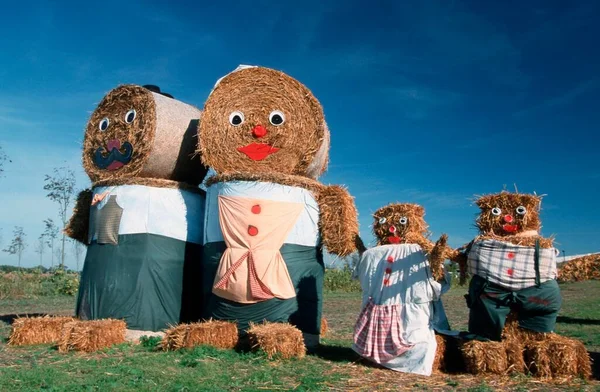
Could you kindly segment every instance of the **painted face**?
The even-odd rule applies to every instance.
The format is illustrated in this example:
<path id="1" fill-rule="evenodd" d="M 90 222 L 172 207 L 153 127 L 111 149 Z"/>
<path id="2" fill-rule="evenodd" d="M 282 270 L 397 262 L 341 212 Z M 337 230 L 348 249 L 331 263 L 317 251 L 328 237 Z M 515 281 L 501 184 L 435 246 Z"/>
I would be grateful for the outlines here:
<path id="1" fill-rule="evenodd" d="M 540 196 L 523 194 L 515 194 L 507 192 L 502 192 L 498 194 L 484 196 L 477 200 L 477 204 L 480 208 L 481 212 L 477 220 L 477 224 L 482 234 L 493 234 L 503 236 L 515 235 L 524 231 L 533 230 L 539 230 L 540 226 L 539 213 L 539 207 L 541 200 Z"/>
<path id="2" fill-rule="evenodd" d="M 233 72 L 221 80 L 207 101 L 204 109 L 199 131 L 201 153 L 205 164 L 212 167 L 219 173 L 235 171 L 260 172 L 308 175 L 317 156 L 322 161 L 317 174 L 324 170 L 327 159 L 326 152 L 318 154 L 327 137 L 322 109 L 319 103 L 307 88 L 294 79 L 278 71 L 256 67 Z"/>
<path id="3" fill-rule="evenodd" d="M 427 226 L 424 220 L 424 210 L 421 206 L 414 204 L 391 204 L 381 208 L 374 213 L 374 219 L 373 229 L 379 245 L 406 243 L 406 238 L 407 234 L 414 234 L 412 237 L 419 235 L 424 237 L 427 230 Z"/>
<path id="4" fill-rule="evenodd" d="M 140 172 L 149 154 L 154 136 L 156 112 L 155 104 L 150 91 L 139 86 L 125 85 L 110 91 L 102 100 L 92 115 L 87 125 L 84 141 L 83 161 L 87 173 L 91 180 L 95 181 L 119 177 L 134 176 Z"/>

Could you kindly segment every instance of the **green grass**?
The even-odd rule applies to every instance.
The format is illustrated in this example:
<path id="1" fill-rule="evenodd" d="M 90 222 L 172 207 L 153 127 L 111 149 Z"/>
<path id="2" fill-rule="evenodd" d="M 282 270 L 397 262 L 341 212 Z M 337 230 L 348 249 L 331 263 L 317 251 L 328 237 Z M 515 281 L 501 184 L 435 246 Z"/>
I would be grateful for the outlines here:
<path id="1" fill-rule="evenodd" d="M 331 330 L 323 340 L 324 347 L 316 353 L 301 360 L 269 360 L 259 353 L 241 353 L 204 347 L 167 353 L 155 351 L 156 340 L 149 339 L 139 346 L 123 344 L 101 352 L 90 354 L 69 353 L 61 354 L 50 345 L 23 347 L 9 347 L 4 343 L 10 332 L 10 315 L 28 313 L 72 314 L 75 302 L 74 297 L 61 296 L 0 300 L 0 390 L 21 391 L 41 390 L 56 391 L 253 391 L 294 390 L 298 391 L 349 390 L 448 390 L 482 391 L 505 390 L 517 391 L 580 390 L 600 390 L 600 384 L 596 381 L 584 382 L 575 380 L 565 385 L 548 384 L 526 376 L 477 378 L 467 375 L 438 374 L 428 378 L 398 373 L 369 366 L 351 351 L 353 325 L 360 309 L 360 294 L 332 292 L 325 295 L 324 313 Z M 564 300 L 557 329 L 559 333 L 582 339 L 591 351 L 600 352 L 600 281 L 561 284 Z M 445 296 L 444 301 L 451 324 L 456 329 L 465 328 L 468 314 L 463 296 L 467 288 L 455 287 Z"/>

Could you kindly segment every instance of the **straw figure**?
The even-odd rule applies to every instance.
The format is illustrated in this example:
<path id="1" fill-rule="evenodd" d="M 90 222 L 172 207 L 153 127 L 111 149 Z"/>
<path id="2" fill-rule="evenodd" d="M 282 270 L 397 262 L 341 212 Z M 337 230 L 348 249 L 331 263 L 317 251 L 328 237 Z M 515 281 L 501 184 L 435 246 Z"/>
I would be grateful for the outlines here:
<path id="1" fill-rule="evenodd" d="M 83 166 L 92 183 L 92 188 L 81 193 L 66 231 L 70 237 L 88 245 L 81 280 L 76 310 L 77 316 L 85 320 L 111 318 L 124 320 L 130 330 L 147 331 L 158 331 L 181 321 L 193 321 L 200 317 L 197 306 L 201 293 L 197 283 L 199 271 L 194 271 L 201 255 L 202 225 L 205 195 L 198 187 L 207 171 L 196 154 L 196 128 L 202 111 L 175 99 L 155 86 L 122 85 L 112 90 L 105 96 L 92 114 L 86 127 L 83 146 Z"/>
<path id="2" fill-rule="evenodd" d="M 553 246 L 553 239 L 542 237 L 539 233 L 541 226 L 539 215 L 541 195 L 504 192 L 480 197 L 476 202 L 481 211 L 476 223 L 480 234 L 453 259 L 463 265 L 461 281 L 465 280 L 467 271 L 471 278 L 466 302 L 470 309 L 469 322 L 469 333 L 476 339 L 467 342 L 461 347 L 467 370 L 473 373 L 503 373 L 511 371 L 521 372 L 528 371 L 539 377 L 574 376 L 590 377 L 591 371 L 590 359 L 582 343 L 576 340 L 563 337 L 553 333 L 562 300 L 557 280 L 556 250 Z"/>
<path id="3" fill-rule="evenodd" d="M 205 318 L 237 321 L 242 335 L 251 322 L 289 322 L 302 331 L 307 348 L 318 345 L 321 322 L 324 269 L 322 254 L 323 245 L 330 253 L 345 256 L 363 248 L 358 233 L 357 213 L 353 199 L 345 189 L 339 186 L 326 186 L 315 179 L 325 171 L 328 162 L 329 134 L 321 105 L 308 88 L 286 74 L 268 68 L 242 66 L 218 81 L 205 104 L 199 131 L 199 151 L 205 164 L 215 170 L 216 175 L 207 180 L 207 196 L 203 270 L 205 293 Z M 282 334 L 289 329 L 267 328 L 273 334 Z M 269 340 L 262 335 L 258 342 Z"/>
<path id="4" fill-rule="evenodd" d="M 443 261 L 451 257 L 454 251 L 447 245 L 447 237 L 444 233 L 435 244 L 429 240 L 424 208 L 416 204 L 399 204 L 395 203 L 380 208 L 374 214 L 373 230 L 377 240 L 377 246 L 364 252 L 355 272 L 360 281 L 363 293 L 362 311 L 355 325 L 353 349 L 362 356 L 376 363 L 393 370 L 424 375 L 430 375 L 434 367 L 442 367 L 445 344 L 442 338 L 438 355 L 435 331 L 448 332 L 450 328 L 440 297 L 450 287 L 449 280 L 444 271 Z"/>

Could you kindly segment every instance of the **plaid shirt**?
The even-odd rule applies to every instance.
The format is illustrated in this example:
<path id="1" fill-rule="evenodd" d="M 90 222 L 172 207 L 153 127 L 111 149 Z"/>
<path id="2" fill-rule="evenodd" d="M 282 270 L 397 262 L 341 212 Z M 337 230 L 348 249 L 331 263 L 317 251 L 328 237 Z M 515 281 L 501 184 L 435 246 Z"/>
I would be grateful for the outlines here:
<path id="1" fill-rule="evenodd" d="M 369 301 L 362 311 L 355 326 L 354 337 L 354 348 L 360 355 L 377 363 L 386 362 L 402 354 L 413 347 L 409 345 L 402 341 L 401 333 L 402 331 L 400 314 L 402 305 L 398 304 L 390 305 L 375 305 L 373 301 Z"/>
<path id="2" fill-rule="evenodd" d="M 516 245 L 500 241 L 488 239 L 473 242 L 468 254 L 468 267 L 470 275 L 477 275 L 509 290 L 515 291 L 536 286 L 535 260 L 534 256 L 535 248 Z M 556 260 L 556 250 L 552 248 L 539 248 L 539 271 L 540 283 L 554 279 L 557 275 Z"/>

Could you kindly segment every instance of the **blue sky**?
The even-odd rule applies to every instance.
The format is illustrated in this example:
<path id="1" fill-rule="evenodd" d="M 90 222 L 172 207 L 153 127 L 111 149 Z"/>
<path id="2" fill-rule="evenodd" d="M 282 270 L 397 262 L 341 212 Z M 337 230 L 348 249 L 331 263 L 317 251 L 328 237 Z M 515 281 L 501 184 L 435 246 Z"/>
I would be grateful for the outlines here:
<path id="1" fill-rule="evenodd" d="M 80 164 L 83 129 L 92 110 L 106 92 L 121 83 L 156 84 L 180 100 L 201 107 L 216 80 L 240 64 L 262 65 L 282 70 L 306 84 L 322 102 L 332 134 L 331 163 L 323 182 L 348 185 L 359 207 L 362 236 L 371 242 L 371 213 L 388 202 L 413 202 L 423 204 L 434 236 L 446 231 L 455 247 L 475 236 L 473 195 L 496 192 L 515 183 L 520 191 L 546 194 L 542 214 L 544 235 L 555 234 L 559 248 L 570 254 L 600 251 L 599 165 L 600 119 L 600 53 L 598 49 L 600 3 L 593 1 L 468 2 L 452 1 L 304 1 L 299 3 L 267 1 L 193 2 L 188 3 L 105 1 L 95 6 L 78 2 L 13 2 L 3 8 L 0 47 L 0 144 L 11 159 L 0 182 L 0 226 L 5 248 L 15 225 L 24 226 L 29 242 L 22 264 L 37 264 L 33 243 L 43 229 L 43 218 L 57 218 L 57 208 L 43 196 L 43 176 L 57 166 L 67 165 L 76 170 L 79 188 L 89 184 Z M 1 252 L 0 264 L 16 264 L 16 258 Z M 69 249 L 68 265 L 76 265 Z"/>

